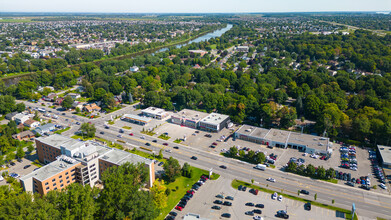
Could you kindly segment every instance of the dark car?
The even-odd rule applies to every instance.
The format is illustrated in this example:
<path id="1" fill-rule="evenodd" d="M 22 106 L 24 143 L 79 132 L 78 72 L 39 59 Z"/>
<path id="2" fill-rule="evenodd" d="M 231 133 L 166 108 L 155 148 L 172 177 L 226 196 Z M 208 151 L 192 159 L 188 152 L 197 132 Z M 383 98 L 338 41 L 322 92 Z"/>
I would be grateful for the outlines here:
<path id="1" fill-rule="evenodd" d="M 15 166 L 16 164 L 13 162 L 10 163 L 11 166 Z"/>
<path id="2" fill-rule="evenodd" d="M 179 149 L 179 147 L 177 146 L 172 147 L 175 149 Z"/>
<path id="3" fill-rule="evenodd" d="M 224 199 L 224 196 L 219 194 L 215 196 L 218 197 L 216 198 Z"/>
<path id="4" fill-rule="evenodd" d="M 289 219 L 289 215 L 285 213 L 279 212 L 281 213 L 277 213 L 276 216 L 277 217 L 287 219 Z"/>
<path id="5" fill-rule="evenodd" d="M 238 190 L 241 191 L 243 187 L 242 185 L 239 185 Z"/>
<path id="6" fill-rule="evenodd" d="M 264 204 L 256 204 L 255 207 L 258 208 L 264 208 Z"/>
<path id="7" fill-rule="evenodd" d="M 244 215 L 247 215 L 254 216 L 254 212 L 252 211 L 248 211 L 244 213 L 246 214 Z"/>
<path id="8" fill-rule="evenodd" d="M 165 220 L 175 220 L 175 216 L 172 216 L 170 215 L 166 217 Z"/>
<path id="9" fill-rule="evenodd" d="M 253 212 L 257 214 L 262 214 L 262 210 L 258 209 L 254 209 Z"/>
<path id="10" fill-rule="evenodd" d="M 26 169 L 30 167 L 31 167 L 31 165 L 27 165 L 23 167 L 25 168 L 23 169 Z"/>
<path id="11" fill-rule="evenodd" d="M 346 185 L 354 187 L 356 185 L 352 182 L 346 182 Z"/>
<path id="12" fill-rule="evenodd" d="M 220 168 L 225 169 L 227 169 L 227 166 L 223 165 L 221 165 Z"/>
<path id="13" fill-rule="evenodd" d="M 148 146 L 152 145 L 149 143 L 144 144 L 147 146 Z"/>
<path id="14" fill-rule="evenodd" d="M 168 146 L 168 143 L 163 143 L 164 146 Z"/>
<path id="15" fill-rule="evenodd" d="M 161 166 L 165 163 L 163 162 L 161 162 L 157 165 L 160 166 Z"/>
<path id="16" fill-rule="evenodd" d="M 235 199 L 231 196 L 226 196 L 225 199 L 229 200 L 233 200 Z"/>
<path id="17" fill-rule="evenodd" d="M 156 143 L 158 141 L 156 140 L 152 140 L 152 142 Z"/>
<path id="18" fill-rule="evenodd" d="M 216 200 L 212 203 L 217 204 L 222 204 L 224 203 L 220 200 Z"/>
<path id="19" fill-rule="evenodd" d="M 249 202 L 244 205 L 248 206 L 254 206 L 254 203 Z"/>
<path id="20" fill-rule="evenodd" d="M 62 115 L 67 115 L 64 113 L 62 113 Z"/>
<path id="21" fill-rule="evenodd" d="M 18 162 L 22 162 L 24 161 L 20 158 L 18 158 L 17 160 Z"/>
<path id="22" fill-rule="evenodd" d="M 223 204 L 223 205 L 228 206 L 232 206 L 232 203 L 227 201 L 226 200 Z"/>
<path id="23" fill-rule="evenodd" d="M 230 218 L 231 216 L 231 214 L 227 213 L 223 213 L 221 216 L 226 218 Z"/>
<path id="24" fill-rule="evenodd" d="M 101 130 L 100 134 L 104 134 L 103 130 L 102 132 Z"/>
<path id="25" fill-rule="evenodd" d="M 197 157 L 193 156 L 192 155 L 191 159 L 195 160 L 199 159 Z"/>
<path id="26" fill-rule="evenodd" d="M 309 195 L 309 192 L 306 190 L 301 190 L 300 193 L 302 194 Z"/>
<path id="27" fill-rule="evenodd" d="M 119 133 L 124 133 L 124 130 L 123 129 L 119 129 Z"/>
<path id="28" fill-rule="evenodd" d="M 177 213 L 172 211 L 173 212 L 168 213 L 173 216 L 177 216 Z"/>
<path id="29" fill-rule="evenodd" d="M 246 191 L 247 189 L 247 187 L 245 185 L 243 188 L 242 186 L 242 191 Z"/>
<path id="30" fill-rule="evenodd" d="M 212 206 L 211 208 L 216 210 L 220 210 L 222 208 L 220 206 L 214 205 L 216 206 Z"/>
<path id="31" fill-rule="evenodd" d="M 304 209 L 310 211 L 311 209 L 311 203 L 307 202 L 309 203 L 307 203 L 304 205 Z"/>

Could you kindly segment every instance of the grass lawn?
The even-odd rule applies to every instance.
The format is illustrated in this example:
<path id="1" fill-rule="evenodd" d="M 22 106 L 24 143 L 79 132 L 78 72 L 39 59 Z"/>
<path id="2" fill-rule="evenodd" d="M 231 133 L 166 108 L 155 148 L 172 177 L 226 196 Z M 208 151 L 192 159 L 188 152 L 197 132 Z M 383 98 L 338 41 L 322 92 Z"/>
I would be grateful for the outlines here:
<path id="1" fill-rule="evenodd" d="M 56 134 L 60 134 L 66 131 L 70 130 L 70 127 L 67 127 L 67 128 L 53 132 Z"/>
<path id="2" fill-rule="evenodd" d="M 336 184 L 338 183 L 338 180 L 336 179 L 322 180 L 322 179 L 320 180 L 324 181 Z"/>
<path id="3" fill-rule="evenodd" d="M 113 125 L 115 122 L 112 120 L 110 120 L 109 119 L 108 124 Z"/>
<path id="4" fill-rule="evenodd" d="M 216 44 L 212 44 L 211 46 L 210 44 L 211 49 L 216 49 Z"/>
<path id="5" fill-rule="evenodd" d="M 181 143 L 183 141 L 181 139 L 177 139 L 172 142 L 176 143 Z"/>
<path id="6" fill-rule="evenodd" d="M 275 192 L 276 192 L 280 195 L 285 196 L 283 197 L 287 198 L 303 202 L 305 203 L 310 202 L 312 205 L 320 207 L 345 213 L 345 218 L 347 219 L 351 219 L 351 211 L 346 209 L 341 208 L 318 202 L 309 200 L 295 196 L 289 195 L 282 192 L 279 192 L 272 190 L 260 187 L 243 181 L 237 180 L 233 180 L 231 184 L 232 187 L 236 189 L 237 189 L 239 185 L 242 185 L 251 188 L 257 189 L 264 192 L 272 194 Z"/>
<path id="7" fill-rule="evenodd" d="M 93 138 L 95 137 L 91 138 L 84 137 L 81 135 L 75 135 L 71 136 L 71 138 L 76 139 L 80 139 L 84 141 L 95 139 Z"/>
<path id="8" fill-rule="evenodd" d="M 121 127 L 128 130 L 133 129 L 131 127 L 127 126 L 126 126 Z"/>
<path id="9" fill-rule="evenodd" d="M 175 182 L 170 183 L 166 184 L 167 188 L 171 189 L 171 192 L 167 200 L 167 207 L 160 211 L 161 214 L 155 219 L 159 220 L 163 220 L 166 215 L 173 209 L 180 200 L 192 186 L 194 183 L 198 181 L 202 174 L 203 175 L 208 175 L 209 173 L 208 171 L 200 169 L 195 167 L 191 167 L 192 171 L 193 169 L 193 174 L 192 178 L 188 178 L 182 176 L 176 179 Z M 216 178 L 216 180 L 219 176 L 217 173 Z"/>
<path id="10" fill-rule="evenodd" d="M 169 136 L 162 134 L 159 136 L 157 137 L 164 140 L 168 140 L 171 138 Z"/>
<path id="11" fill-rule="evenodd" d="M 157 133 L 154 132 L 152 131 L 141 131 L 141 133 L 151 136 L 152 136 Z"/>

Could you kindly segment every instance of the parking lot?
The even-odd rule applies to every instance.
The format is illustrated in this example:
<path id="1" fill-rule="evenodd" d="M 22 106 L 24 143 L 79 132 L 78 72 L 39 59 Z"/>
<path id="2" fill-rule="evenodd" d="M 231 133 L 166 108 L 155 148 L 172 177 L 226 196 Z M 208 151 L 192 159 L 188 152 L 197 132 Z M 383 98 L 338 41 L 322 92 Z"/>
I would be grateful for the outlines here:
<path id="1" fill-rule="evenodd" d="M 262 212 L 262 214 L 255 214 L 254 216 L 260 216 L 266 219 L 282 219 L 275 216 L 276 212 L 280 210 L 287 210 L 290 219 L 322 219 L 326 220 L 333 219 L 344 219 L 337 216 L 337 212 L 330 210 L 313 206 L 311 211 L 304 210 L 304 203 L 294 200 L 284 198 L 280 201 L 271 199 L 271 194 L 260 192 L 256 195 L 250 193 L 248 188 L 245 193 L 231 187 L 231 180 L 220 177 L 217 181 L 208 181 L 195 193 L 194 197 L 190 200 L 185 208 L 182 211 L 172 210 L 178 213 L 177 219 L 181 219 L 185 214 L 190 213 L 199 214 L 202 218 L 211 219 L 226 219 L 220 216 L 224 213 L 231 213 L 231 219 L 253 219 L 253 216 L 249 216 L 244 213 L 258 208 L 246 206 L 245 204 L 249 202 L 256 204 L 263 204 L 265 208 L 259 208 Z M 232 206 L 217 205 L 221 206 L 221 210 L 217 210 L 210 208 L 215 205 L 214 202 L 216 200 L 228 201 L 232 202 Z M 216 198 L 217 194 L 234 197 L 234 201 Z"/>
<path id="2" fill-rule="evenodd" d="M 38 158 L 37 154 L 35 154 L 33 155 L 27 156 L 27 158 L 23 158 L 23 161 L 21 162 L 14 160 L 15 165 L 8 168 L 0 171 L 2 173 L 8 171 L 9 174 L 14 173 L 18 174 L 20 177 L 28 174 L 32 172 L 38 166 L 33 165 L 32 162 Z M 7 184 L 5 180 L 4 180 L 0 182 L 0 185 L 4 185 Z M 27 165 L 31 165 L 31 166 L 25 169 L 23 168 Z"/>

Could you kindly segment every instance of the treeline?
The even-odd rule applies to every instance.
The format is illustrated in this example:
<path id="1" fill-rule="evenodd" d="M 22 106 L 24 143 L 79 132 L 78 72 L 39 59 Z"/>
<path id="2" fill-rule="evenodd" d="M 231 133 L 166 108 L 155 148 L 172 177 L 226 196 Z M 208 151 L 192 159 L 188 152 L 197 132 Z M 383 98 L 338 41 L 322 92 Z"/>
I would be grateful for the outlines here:
<path id="1" fill-rule="evenodd" d="M 311 164 L 309 164 L 306 166 L 303 164 L 299 166 L 294 162 L 289 162 L 287 168 L 286 166 L 285 171 L 298 174 L 301 175 L 319 179 L 327 180 L 331 179 L 335 177 L 335 170 L 332 168 L 326 169 L 321 166 L 316 167 Z"/>
<path id="2" fill-rule="evenodd" d="M 60 191 L 53 190 L 44 196 L 23 192 L 17 180 L 7 177 L 7 181 L 11 183 L 11 186 L 6 185 L 0 186 L 0 219 L 95 219 L 154 219 L 159 215 L 159 211 L 154 202 L 155 196 L 161 196 L 157 190 L 152 189 L 151 192 L 139 189 L 145 185 L 148 181 L 148 171 L 143 164 L 134 165 L 127 163 L 118 167 L 112 167 L 102 173 L 103 189 L 93 188 L 76 183 L 71 184 L 66 188 Z"/>
<path id="3" fill-rule="evenodd" d="M 345 14 L 341 15 L 325 16 L 316 16 L 317 19 L 334 22 L 354 26 L 361 28 L 371 29 L 376 30 L 383 30 L 390 31 L 391 29 L 391 15 L 389 14 L 369 14 L 363 13 L 361 14 Z"/>

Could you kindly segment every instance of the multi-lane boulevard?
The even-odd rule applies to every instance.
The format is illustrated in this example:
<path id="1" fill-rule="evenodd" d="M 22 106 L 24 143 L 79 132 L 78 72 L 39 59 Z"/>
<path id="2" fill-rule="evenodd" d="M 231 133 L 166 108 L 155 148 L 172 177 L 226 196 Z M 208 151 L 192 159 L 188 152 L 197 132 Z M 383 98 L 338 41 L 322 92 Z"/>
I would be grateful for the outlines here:
<path id="1" fill-rule="evenodd" d="M 317 201 L 326 204 L 336 206 L 350 210 L 354 202 L 359 216 L 370 218 L 381 217 L 389 220 L 391 213 L 391 197 L 387 195 L 351 187 L 308 178 L 288 173 L 275 169 L 268 168 L 264 171 L 253 169 L 254 165 L 249 164 L 222 156 L 216 153 L 208 152 L 195 148 L 163 140 L 139 133 L 139 131 L 132 131 L 133 135 L 123 134 L 121 138 L 117 137 L 119 128 L 110 125 L 110 129 L 103 128 L 107 120 L 111 119 L 111 115 L 121 115 L 129 111 L 134 106 L 126 106 L 126 107 L 113 113 L 101 117 L 96 119 L 89 119 L 67 113 L 65 115 L 59 114 L 59 121 L 65 123 L 70 120 L 82 122 L 90 122 L 96 125 L 97 131 L 97 135 L 109 141 L 116 141 L 119 139 L 126 142 L 125 147 L 134 148 L 134 147 L 145 146 L 146 142 L 150 143 L 149 149 L 157 152 L 161 149 L 164 149 L 163 153 L 165 157 L 173 157 L 177 159 L 182 163 L 187 162 L 191 165 L 208 170 L 212 168 L 214 172 L 231 179 L 237 179 L 249 182 L 254 179 L 255 183 L 261 186 L 297 196 L 298 190 L 305 189 L 311 192 L 309 196 L 301 196 L 308 199 L 313 200 L 315 192 L 317 195 Z M 62 134 L 66 135 L 71 135 L 80 128 L 77 124 L 72 124 L 70 130 Z M 37 107 L 44 107 L 36 103 L 25 102 L 26 106 Z M 275 184 L 265 180 L 270 177 L 276 179 Z M 224 170 L 218 167 L 225 164 L 228 168 Z M 170 143 L 167 147 L 161 144 L 164 142 Z M 189 159 L 193 156 L 197 156 L 197 160 Z M 180 149 L 174 149 L 173 146 L 178 146 Z M 156 144 L 151 140 L 157 140 Z M 100 134 L 103 130 L 104 134 Z M 335 203 L 332 204 L 333 199 Z"/>

